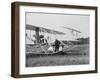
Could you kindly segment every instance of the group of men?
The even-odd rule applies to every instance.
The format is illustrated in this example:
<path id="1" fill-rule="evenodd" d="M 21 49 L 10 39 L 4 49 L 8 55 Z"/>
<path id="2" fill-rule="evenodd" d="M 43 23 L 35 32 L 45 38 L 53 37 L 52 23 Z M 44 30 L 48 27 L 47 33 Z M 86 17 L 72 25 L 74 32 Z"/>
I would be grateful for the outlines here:
<path id="1" fill-rule="evenodd" d="M 49 51 L 58 52 L 63 50 L 63 46 L 64 47 L 58 39 L 55 39 L 54 44 L 49 47 L 48 49 Z"/>

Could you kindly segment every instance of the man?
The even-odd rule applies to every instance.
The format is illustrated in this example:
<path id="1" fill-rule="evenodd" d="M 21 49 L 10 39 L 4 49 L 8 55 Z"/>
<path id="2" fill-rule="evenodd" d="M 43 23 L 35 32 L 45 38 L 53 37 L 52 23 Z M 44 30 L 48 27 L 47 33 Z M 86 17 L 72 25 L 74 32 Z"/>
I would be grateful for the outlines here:
<path id="1" fill-rule="evenodd" d="M 61 43 L 57 38 L 55 41 L 55 52 L 58 52 L 59 50 L 59 48 Z"/>

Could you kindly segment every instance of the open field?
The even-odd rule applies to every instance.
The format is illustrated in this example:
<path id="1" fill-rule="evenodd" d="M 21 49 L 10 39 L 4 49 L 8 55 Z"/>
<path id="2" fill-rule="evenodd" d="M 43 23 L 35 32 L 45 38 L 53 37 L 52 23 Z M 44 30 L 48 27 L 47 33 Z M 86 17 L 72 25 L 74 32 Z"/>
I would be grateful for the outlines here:
<path id="1" fill-rule="evenodd" d="M 54 54 L 45 54 L 37 53 L 39 54 L 32 53 L 28 53 L 26 56 L 26 67 L 34 67 L 39 66 L 37 67 L 42 66 L 52 66 L 67 65 L 76 65 L 89 64 L 89 44 L 85 44 L 83 45 L 75 45 L 71 46 L 68 48 L 69 47 L 64 47 L 63 52 L 61 52 Z"/>

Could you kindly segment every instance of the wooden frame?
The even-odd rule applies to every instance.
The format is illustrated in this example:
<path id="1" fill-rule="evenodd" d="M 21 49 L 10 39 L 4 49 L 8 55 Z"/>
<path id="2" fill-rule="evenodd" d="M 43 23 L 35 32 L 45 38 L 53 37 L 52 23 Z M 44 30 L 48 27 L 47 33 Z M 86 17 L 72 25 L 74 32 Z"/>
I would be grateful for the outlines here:
<path id="1" fill-rule="evenodd" d="M 11 31 L 11 37 L 12 35 L 11 40 L 11 45 L 12 43 L 11 47 L 12 45 L 11 49 L 12 53 L 11 51 L 11 76 L 16 78 L 29 77 L 33 77 L 48 76 L 63 75 L 68 75 L 77 74 L 92 73 L 97 73 L 97 7 L 91 6 L 85 6 L 75 5 L 71 5 L 55 4 L 50 4 L 36 3 L 20 2 L 13 2 L 11 5 L 11 11 L 12 9 L 11 17 L 12 15 L 11 20 L 12 18 L 11 23 L 12 24 Z M 52 8 L 56 8 L 67 9 L 65 8 L 71 9 L 75 9 L 88 10 L 92 11 L 93 9 L 95 16 L 95 21 L 94 19 L 95 23 L 94 21 L 95 27 L 95 32 L 94 30 L 95 34 L 94 32 L 95 36 L 95 43 L 94 41 L 95 45 L 95 53 L 93 54 L 95 54 L 94 58 L 95 56 L 95 61 L 94 68 L 96 69 L 92 70 L 76 71 L 71 71 L 65 72 L 67 71 L 63 72 L 54 72 L 42 73 L 34 74 L 34 71 L 33 74 L 20 74 L 20 62 L 19 64 L 20 60 L 20 32 L 21 34 L 20 27 L 20 6 L 32 7 L 36 6 L 34 7 L 41 7 Z"/>

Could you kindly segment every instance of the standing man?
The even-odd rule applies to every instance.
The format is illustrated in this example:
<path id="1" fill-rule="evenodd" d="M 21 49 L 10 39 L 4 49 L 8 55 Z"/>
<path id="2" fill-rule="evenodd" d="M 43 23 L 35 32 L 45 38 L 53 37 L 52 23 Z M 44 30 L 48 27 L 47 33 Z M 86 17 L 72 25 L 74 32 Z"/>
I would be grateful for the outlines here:
<path id="1" fill-rule="evenodd" d="M 59 48 L 61 43 L 57 38 L 55 41 L 55 52 L 58 52 L 59 50 Z"/>

